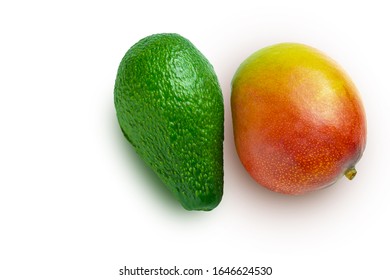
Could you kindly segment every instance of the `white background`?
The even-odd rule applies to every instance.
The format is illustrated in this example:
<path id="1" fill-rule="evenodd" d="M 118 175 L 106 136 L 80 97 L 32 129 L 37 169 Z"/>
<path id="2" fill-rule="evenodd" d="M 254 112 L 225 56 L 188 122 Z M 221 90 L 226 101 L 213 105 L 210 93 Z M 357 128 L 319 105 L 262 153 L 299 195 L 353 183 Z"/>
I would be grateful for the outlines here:
<path id="1" fill-rule="evenodd" d="M 198 268 L 209 269 L 209 275 L 190 279 L 237 279 L 231 276 L 210 276 L 213 266 L 272 266 L 274 275 L 265 279 L 390 279 L 388 264 L 390 248 L 390 199 L 389 168 L 390 70 L 389 10 L 384 1 L 220 1 L 36 1 L 1 1 L 0 9 L 0 279 L 150 279 L 146 277 L 119 276 L 119 269 L 125 266 Z M 304 43 L 322 50 L 337 61 L 347 70 L 359 89 L 366 109 L 368 125 L 368 142 L 364 156 L 357 166 L 358 174 L 353 181 L 342 179 L 332 187 L 309 195 L 293 197 L 273 193 L 257 185 L 244 170 L 236 154 L 232 134 L 230 103 L 230 81 L 239 64 L 253 52 L 268 45 L 288 41 Z M 221 204 L 212 212 L 187 212 L 173 199 L 154 174 L 146 167 L 123 137 L 116 120 L 113 102 L 113 88 L 118 65 L 125 52 L 142 37 L 161 32 L 176 32 L 192 41 L 214 66 L 222 88 L 225 102 L 225 193 Z M 165 279 L 187 279 L 184 275 Z M 262 279 L 242 275 L 240 279 Z"/>

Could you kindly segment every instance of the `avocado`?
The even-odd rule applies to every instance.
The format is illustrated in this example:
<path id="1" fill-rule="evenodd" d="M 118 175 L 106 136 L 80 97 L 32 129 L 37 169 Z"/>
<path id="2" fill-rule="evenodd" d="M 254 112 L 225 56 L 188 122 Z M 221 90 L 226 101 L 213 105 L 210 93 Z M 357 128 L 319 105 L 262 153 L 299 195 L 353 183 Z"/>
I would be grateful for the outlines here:
<path id="1" fill-rule="evenodd" d="M 177 34 L 165 33 L 152 35 L 142 39 L 128 50 L 120 63 L 116 78 L 114 92 L 114 100 L 118 122 L 124 135 L 134 148 L 137 153 L 159 177 L 185 209 L 209 211 L 213 209 L 220 203 L 223 193 L 223 165 L 224 113 L 222 92 L 216 75 L 212 66 L 201 52 L 188 40 Z"/>

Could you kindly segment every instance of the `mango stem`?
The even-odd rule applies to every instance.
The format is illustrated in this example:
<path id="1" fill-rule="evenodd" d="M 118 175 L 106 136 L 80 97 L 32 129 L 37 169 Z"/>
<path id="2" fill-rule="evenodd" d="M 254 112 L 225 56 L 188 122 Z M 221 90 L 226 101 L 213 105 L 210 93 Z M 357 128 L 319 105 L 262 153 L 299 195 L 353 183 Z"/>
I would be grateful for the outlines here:
<path id="1" fill-rule="evenodd" d="M 351 180 L 356 176 L 357 172 L 354 166 L 349 168 L 345 171 L 344 176 L 345 174 L 345 178 L 346 177 L 350 180 Z"/>

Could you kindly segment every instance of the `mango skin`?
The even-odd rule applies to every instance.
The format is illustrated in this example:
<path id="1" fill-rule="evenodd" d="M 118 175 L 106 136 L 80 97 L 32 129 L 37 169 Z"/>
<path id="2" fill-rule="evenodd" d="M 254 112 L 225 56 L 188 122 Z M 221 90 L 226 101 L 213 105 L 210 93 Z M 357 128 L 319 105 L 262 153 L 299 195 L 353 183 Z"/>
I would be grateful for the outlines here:
<path id="1" fill-rule="evenodd" d="M 336 182 L 338 178 L 345 174 L 352 179 L 355 174 L 354 167 L 361 157 L 366 146 L 366 119 L 363 105 L 356 87 L 346 73 L 331 59 L 317 50 L 305 45 L 293 43 L 282 43 L 259 50 L 244 61 L 238 69 L 232 80 L 231 106 L 235 144 L 241 162 L 250 175 L 261 185 L 273 191 L 288 194 L 301 194 L 329 186 Z"/>

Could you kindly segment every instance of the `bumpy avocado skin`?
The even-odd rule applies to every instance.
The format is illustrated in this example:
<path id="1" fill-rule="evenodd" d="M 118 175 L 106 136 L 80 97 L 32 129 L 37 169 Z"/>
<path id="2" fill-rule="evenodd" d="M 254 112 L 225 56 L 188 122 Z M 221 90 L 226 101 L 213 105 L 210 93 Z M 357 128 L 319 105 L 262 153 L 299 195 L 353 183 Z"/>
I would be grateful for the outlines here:
<path id="1" fill-rule="evenodd" d="M 191 42 L 177 34 L 155 34 L 141 40 L 129 49 L 121 61 L 116 78 L 114 93 L 115 106 L 119 123 L 123 133 L 139 155 L 154 171 L 186 210 L 201 210 L 208 211 L 213 209 L 220 203 L 223 193 L 223 138 L 224 112 L 222 92 L 212 65 L 208 61 L 196 48 Z"/>

